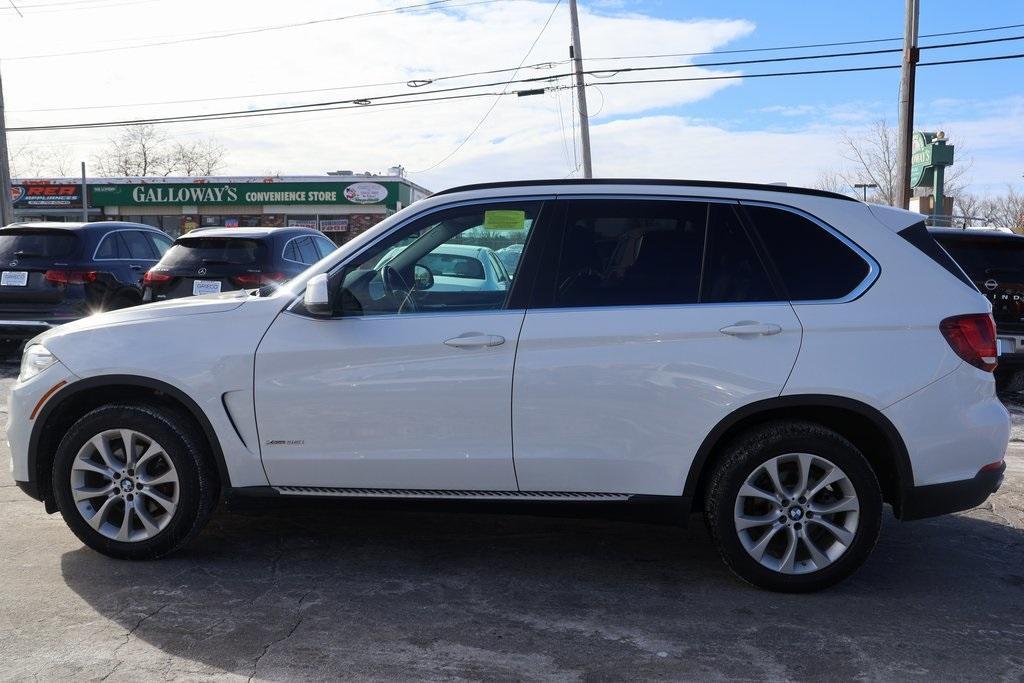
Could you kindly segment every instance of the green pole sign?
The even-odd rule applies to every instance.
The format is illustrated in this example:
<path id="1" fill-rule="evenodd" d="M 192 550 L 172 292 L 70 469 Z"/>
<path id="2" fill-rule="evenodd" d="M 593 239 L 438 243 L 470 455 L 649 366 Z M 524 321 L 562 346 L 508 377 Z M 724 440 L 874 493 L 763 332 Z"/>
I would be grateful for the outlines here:
<path id="1" fill-rule="evenodd" d="M 932 187 L 935 191 L 933 211 L 933 223 L 938 224 L 944 222 L 942 216 L 944 208 L 944 168 L 954 163 L 954 146 L 948 144 L 944 133 L 940 131 L 936 133 L 930 132 L 915 132 L 912 140 L 911 173 L 911 186 L 915 188 L 920 187 Z"/>

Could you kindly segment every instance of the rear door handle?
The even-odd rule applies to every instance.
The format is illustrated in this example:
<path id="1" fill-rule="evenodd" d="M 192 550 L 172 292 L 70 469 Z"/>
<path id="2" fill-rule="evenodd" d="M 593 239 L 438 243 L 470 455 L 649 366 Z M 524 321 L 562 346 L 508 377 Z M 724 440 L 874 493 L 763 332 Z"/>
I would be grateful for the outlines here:
<path id="1" fill-rule="evenodd" d="M 505 342 L 505 338 L 499 335 L 490 335 L 475 333 L 469 333 L 443 341 L 444 344 L 455 348 L 467 349 L 499 346 Z"/>
<path id="2" fill-rule="evenodd" d="M 142 266 L 135 264 L 130 264 L 129 267 L 130 268 L 134 270 L 141 270 L 142 268 Z"/>
<path id="3" fill-rule="evenodd" d="M 774 324 L 745 321 L 741 321 L 732 325 L 721 328 L 720 333 L 732 336 L 768 336 L 778 334 L 782 331 L 781 326 Z"/>

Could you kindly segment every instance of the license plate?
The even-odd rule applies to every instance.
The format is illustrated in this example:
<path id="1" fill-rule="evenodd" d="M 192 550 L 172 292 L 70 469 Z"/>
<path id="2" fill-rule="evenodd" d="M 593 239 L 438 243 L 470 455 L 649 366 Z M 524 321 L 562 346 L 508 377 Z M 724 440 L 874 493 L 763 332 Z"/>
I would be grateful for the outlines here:
<path id="1" fill-rule="evenodd" d="M 221 293 L 221 281 L 199 280 L 195 280 L 193 283 L 193 295 L 198 295 L 216 293 Z"/>
<path id="2" fill-rule="evenodd" d="M 997 350 L 999 355 L 1014 353 L 1015 349 L 1015 340 L 1012 338 L 997 338 Z"/>
<path id="3" fill-rule="evenodd" d="M 0 286 L 26 286 L 28 279 L 28 273 L 24 271 L 3 271 L 0 275 Z"/>

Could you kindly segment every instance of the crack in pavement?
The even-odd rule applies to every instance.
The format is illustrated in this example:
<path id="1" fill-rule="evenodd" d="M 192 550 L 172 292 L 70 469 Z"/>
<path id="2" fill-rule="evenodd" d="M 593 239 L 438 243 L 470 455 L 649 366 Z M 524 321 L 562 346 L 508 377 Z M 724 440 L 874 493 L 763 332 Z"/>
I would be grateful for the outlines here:
<path id="1" fill-rule="evenodd" d="M 302 595 L 296 605 L 296 619 L 294 623 L 287 634 L 266 644 L 261 652 L 254 661 L 252 672 L 248 678 L 248 683 L 251 683 L 256 676 L 260 662 L 267 654 L 272 647 L 289 639 L 296 631 L 303 621 L 302 608 L 304 602 L 314 591 L 310 590 Z"/>

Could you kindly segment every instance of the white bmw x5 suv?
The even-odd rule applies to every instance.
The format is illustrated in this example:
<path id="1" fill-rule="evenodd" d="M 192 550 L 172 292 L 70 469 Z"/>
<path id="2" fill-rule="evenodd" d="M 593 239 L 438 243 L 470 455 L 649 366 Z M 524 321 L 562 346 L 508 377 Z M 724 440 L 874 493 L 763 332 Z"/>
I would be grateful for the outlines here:
<path id="1" fill-rule="evenodd" d="M 233 495 L 310 497 L 668 503 L 680 521 L 701 510 L 721 555 L 735 574 L 761 587 L 789 591 L 815 590 L 841 580 L 865 560 L 878 536 L 884 502 L 904 521 L 980 505 L 1001 484 L 1010 420 L 994 391 L 996 345 L 989 303 L 928 234 L 920 215 L 812 190 L 731 183 L 609 180 L 512 182 L 451 189 L 406 208 L 351 241 L 283 287 L 189 298 L 102 314 L 48 331 L 28 344 L 11 398 L 9 434 L 15 479 L 23 490 L 60 514 L 85 544 L 114 558 L 145 559 L 168 554 L 197 534 L 220 498 Z M 452 244 L 523 249 L 507 289 L 435 287 L 430 264 Z M 474 269 L 452 267 L 448 277 L 478 277 Z"/>

